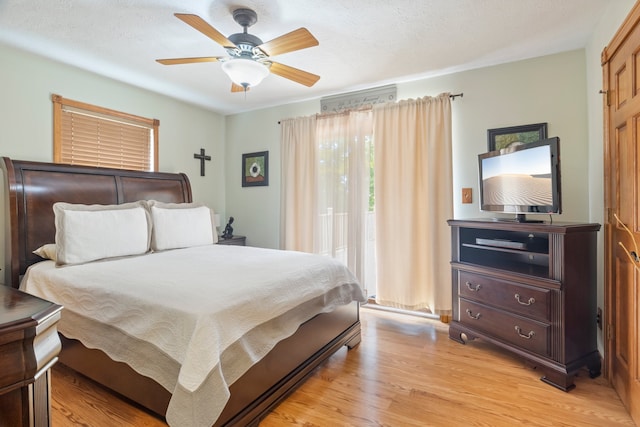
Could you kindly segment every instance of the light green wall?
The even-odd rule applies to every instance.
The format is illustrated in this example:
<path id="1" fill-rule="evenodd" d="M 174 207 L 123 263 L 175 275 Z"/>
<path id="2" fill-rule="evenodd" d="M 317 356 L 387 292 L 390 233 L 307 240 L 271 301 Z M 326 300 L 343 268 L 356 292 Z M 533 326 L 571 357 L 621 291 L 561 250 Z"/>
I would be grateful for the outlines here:
<path id="1" fill-rule="evenodd" d="M 233 214 L 235 234 L 245 234 L 250 245 L 279 248 L 280 178 L 279 119 L 316 114 L 320 108 L 319 99 L 224 117 L 200 108 L 46 59 L 0 44 L 0 75 L 5 103 L 0 106 L 0 155 L 27 160 L 48 161 L 52 159 L 51 93 L 56 93 L 68 98 L 160 120 L 160 171 L 188 173 L 191 181 L 195 200 L 207 203 L 226 217 Z M 406 83 L 398 84 L 398 98 L 403 99 L 448 92 L 465 94 L 453 102 L 454 184 L 454 215 L 459 218 L 481 217 L 477 203 L 478 189 L 476 155 L 486 150 L 486 129 L 491 128 L 541 122 L 549 123 L 549 135 L 561 137 L 562 152 L 563 220 L 603 222 L 602 156 L 603 152 L 601 79 L 600 54 L 635 3 L 631 0 L 613 1 L 595 29 L 586 49 Z M 241 167 L 242 152 L 270 151 L 269 187 L 241 188 Z M 199 162 L 192 157 L 202 147 L 214 158 L 206 164 L 206 177 L 199 177 Z M 603 235 L 601 231 L 599 250 L 598 303 L 603 306 L 602 242 Z M 462 187 L 473 187 L 474 204 L 461 205 L 460 194 Z M 0 264 L 4 264 L 4 245 L 0 245 Z M 0 211 L 0 221 L 4 221 L 4 207 Z M 4 242 L 4 232 L 0 228 L 0 237 Z"/>
<path id="2" fill-rule="evenodd" d="M 548 135 L 561 137 L 561 152 L 563 199 L 563 214 L 557 219 L 564 221 L 589 221 L 587 112 L 586 103 L 585 58 L 584 49 L 565 53 L 411 82 L 398 84 L 398 99 L 414 98 L 429 95 L 434 96 L 442 92 L 464 93 L 463 98 L 456 98 L 452 103 L 454 182 L 454 215 L 457 219 L 496 215 L 480 212 L 478 205 L 478 181 L 477 154 L 487 151 L 487 129 L 542 122 L 548 122 Z M 319 100 L 228 116 L 226 121 L 227 143 L 227 163 L 232 166 L 227 171 L 227 211 L 238 220 L 238 229 L 247 234 L 249 241 L 258 246 L 279 248 L 279 157 L 280 119 L 317 113 L 320 107 Z M 270 150 L 270 187 L 241 188 L 239 172 L 241 152 Z M 473 188 L 473 204 L 461 204 L 461 190 L 464 186 Z"/>
<path id="3" fill-rule="evenodd" d="M 547 121 L 549 136 L 560 136 L 561 144 L 563 214 L 557 220 L 602 222 L 602 99 L 598 92 L 601 87 L 600 51 L 608 42 L 634 4 L 634 0 L 621 0 L 612 4 L 596 28 L 587 48 L 559 54 L 411 82 L 398 84 L 398 99 L 414 98 L 443 92 L 464 93 L 464 97 L 453 100 L 454 217 L 467 218 L 492 215 L 479 212 L 478 203 L 477 154 L 486 151 L 486 129 Z M 280 176 L 279 119 L 314 114 L 320 111 L 320 100 L 296 103 L 226 117 L 227 147 L 227 188 L 226 211 L 236 218 L 236 230 L 246 235 L 252 245 L 279 248 Z M 240 161 L 242 153 L 265 150 L 270 152 L 270 187 L 241 188 Z M 462 187 L 473 187 L 474 204 L 461 204 Z"/>
<path id="4" fill-rule="evenodd" d="M 90 73 L 0 44 L 0 79 L 4 101 L 0 106 L 0 155 L 22 160 L 52 161 L 52 109 L 51 94 L 141 116 L 160 120 L 159 137 L 159 170 L 167 172 L 185 172 L 190 178 L 194 200 L 203 202 L 224 214 L 225 188 L 225 120 L 223 116 L 179 101 Z M 200 162 L 192 157 L 203 147 L 213 160 L 206 163 L 206 177 L 200 177 Z M 4 244 L 0 244 L 0 266 L 4 267 Z M 4 224 L 5 209 L 4 205 L 2 201 L 1 220 Z M 4 242 L 4 228 L 0 228 L 0 241 Z M 1 184 L 0 192 L 4 193 L 4 183 Z"/>
<path id="5" fill-rule="evenodd" d="M 562 204 L 563 213 L 554 220 L 563 221 L 587 221 L 588 180 L 586 143 L 587 139 L 585 85 L 585 62 L 583 49 L 564 53 L 463 72 L 437 78 L 399 85 L 399 98 L 413 97 L 445 91 L 464 93 L 464 97 L 455 99 L 452 104 L 454 177 L 454 214 L 455 218 L 494 217 L 494 213 L 480 213 L 478 202 L 479 191 L 477 155 L 487 151 L 487 129 L 544 122 L 548 123 L 548 136 L 560 136 L 561 144 Z M 461 204 L 461 190 L 464 186 L 473 188 L 473 204 Z"/>
<path id="6" fill-rule="evenodd" d="M 598 92 L 602 86 L 601 51 L 611 39 L 635 3 L 634 0 L 612 2 L 596 27 L 586 48 L 569 52 L 406 83 L 398 84 L 398 99 L 414 98 L 443 92 L 464 93 L 464 97 L 453 101 L 454 217 L 461 218 L 492 216 L 479 212 L 478 204 L 477 154 L 487 150 L 486 129 L 541 122 L 548 122 L 548 136 L 560 136 L 561 143 L 563 214 L 557 219 L 565 221 L 603 222 L 603 169 L 602 96 Z M 237 227 L 252 245 L 279 248 L 279 173 L 280 164 L 278 119 L 314 114 L 320 111 L 320 100 L 315 100 L 226 117 L 227 145 L 227 187 L 226 210 L 239 219 Z M 270 150 L 270 187 L 241 188 L 239 171 L 242 152 Z M 604 306 L 603 251 L 603 231 L 599 233 L 598 258 L 598 306 Z M 461 204 L 462 187 L 473 187 L 474 204 Z M 598 347 L 603 355 L 602 335 L 598 334 Z"/>
<path id="7" fill-rule="evenodd" d="M 279 248 L 280 212 L 280 126 L 277 122 L 283 118 L 312 115 L 320 110 L 320 102 L 317 100 L 293 104 L 241 114 L 226 116 L 227 140 L 226 176 L 227 196 L 227 216 L 234 216 L 234 233 L 247 236 L 247 244 L 260 247 Z M 243 153 L 248 153 L 269 150 L 269 185 L 262 187 L 241 187 L 241 161 Z"/>

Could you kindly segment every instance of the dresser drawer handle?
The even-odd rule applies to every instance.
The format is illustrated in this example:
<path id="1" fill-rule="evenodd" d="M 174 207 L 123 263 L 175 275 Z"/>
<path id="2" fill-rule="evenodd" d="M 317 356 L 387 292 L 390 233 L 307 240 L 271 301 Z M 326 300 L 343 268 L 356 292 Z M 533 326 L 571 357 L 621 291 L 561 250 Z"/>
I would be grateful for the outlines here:
<path id="1" fill-rule="evenodd" d="M 535 303 L 535 298 L 532 297 L 527 300 L 529 301 L 524 302 L 519 298 L 521 298 L 519 294 L 515 294 L 515 298 L 519 304 L 527 306 L 529 306 Z"/>
<path id="2" fill-rule="evenodd" d="M 473 315 L 471 310 L 470 309 L 466 309 L 466 312 L 469 317 L 473 319 L 478 320 L 481 316 L 480 312 L 474 315 Z"/>
<path id="3" fill-rule="evenodd" d="M 470 291 L 475 292 L 479 291 L 481 287 L 481 284 L 471 285 L 473 284 L 468 281 L 465 282 L 465 283 L 467 287 Z"/>
<path id="4" fill-rule="evenodd" d="M 531 331 L 527 334 L 522 333 L 522 329 L 518 326 L 515 326 L 515 330 L 516 330 L 518 335 L 522 338 L 526 339 L 530 339 L 535 335 L 535 331 Z"/>

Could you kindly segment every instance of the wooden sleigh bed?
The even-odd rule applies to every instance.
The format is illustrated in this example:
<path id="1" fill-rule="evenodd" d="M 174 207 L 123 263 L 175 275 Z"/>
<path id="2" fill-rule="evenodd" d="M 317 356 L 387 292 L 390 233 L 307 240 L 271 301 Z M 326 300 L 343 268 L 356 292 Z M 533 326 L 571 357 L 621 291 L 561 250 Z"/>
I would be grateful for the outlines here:
<path id="1" fill-rule="evenodd" d="M 5 183 L 6 226 L 5 230 L 6 256 L 5 283 L 17 288 L 28 267 L 43 260 L 32 252 L 43 245 L 54 241 L 55 232 L 53 204 L 60 201 L 81 204 L 117 204 L 148 199 L 176 203 L 192 202 L 190 183 L 185 174 L 141 172 L 14 160 L 4 157 L 2 161 Z M 301 325 L 294 334 L 280 342 L 262 359 L 230 386 L 231 396 L 215 425 L 255 425 L 276 405 L 290 393 L 321 363 L 343 346 L 352 348 L 360 342 L 359 306 L 356 301 L 327 313 L 319 314 Z M 155 381 L 139 374 L 126 364 L 114 361 L 101 351 L 88 348 L 78 341 L 62 337 L 63 345 L 60 362 L 137 403 L 162 416 L 166 413 L 171 394 Z"/>

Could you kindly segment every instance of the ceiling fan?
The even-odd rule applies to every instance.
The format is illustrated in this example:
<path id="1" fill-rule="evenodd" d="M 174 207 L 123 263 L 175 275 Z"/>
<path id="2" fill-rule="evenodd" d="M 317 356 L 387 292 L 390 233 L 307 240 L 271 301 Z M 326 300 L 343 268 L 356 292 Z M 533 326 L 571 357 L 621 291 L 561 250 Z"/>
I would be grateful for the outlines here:
<path id="1" fill-rule="evenodd" d="M 222 68 L 232 81 L 231 92 L 245 92 L 250 88 L 260 83 L 270 72 L 306 86 L 311 87 L 319 80 L 320 76 L 270 60 L 274 56 L 319 45 L 318 40 L 305 28 L 300 28 L 267 42 L 247 32 L 248 27 L 257 22 L 257 13 L 251 9 L 241 8 L 233 11 L 233 17 L 236 22 L 243 27 L 243 32 L 230 35 L 226 37 L 197 15 L 176 13 L 175 16 L 225 48 L 228 56 L 158 59 L 159 64 L 170 65 L 218 61 L 222 63 Z"/>

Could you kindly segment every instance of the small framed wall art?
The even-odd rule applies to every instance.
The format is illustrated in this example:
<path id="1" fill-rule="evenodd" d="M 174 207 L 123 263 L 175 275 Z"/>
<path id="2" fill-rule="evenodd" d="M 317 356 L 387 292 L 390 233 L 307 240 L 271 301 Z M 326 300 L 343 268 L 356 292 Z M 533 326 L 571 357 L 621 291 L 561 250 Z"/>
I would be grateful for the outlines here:
<path id="1" fill-rule="evenodd" d="M 541 140 L 547 138 L 547 123 L 539 123 L 535 124 L 516 126 L 503 128 L 491 129 L 487 129 L 488 151 L 494 151 L 506 148 L 513 143 L 524 143 L 524 144 Z"/>
<path id="2" fill-rule="evenodd" d="M 248 153 L 242 155 L 242 187 L 263 186 L 268 186 L 268 151 L 264 151 L 260 152 Z"/>

